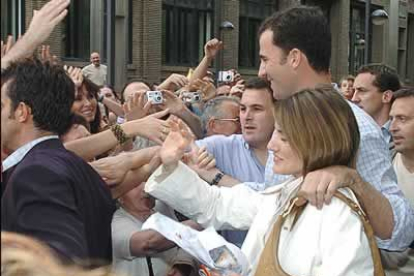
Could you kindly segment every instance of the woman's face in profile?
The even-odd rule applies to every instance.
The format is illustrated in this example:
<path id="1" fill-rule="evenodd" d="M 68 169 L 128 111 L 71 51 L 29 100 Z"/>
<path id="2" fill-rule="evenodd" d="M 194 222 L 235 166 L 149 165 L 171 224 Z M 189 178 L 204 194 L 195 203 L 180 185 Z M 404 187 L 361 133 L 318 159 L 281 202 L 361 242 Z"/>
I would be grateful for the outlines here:
<path id="1" fill-rule="evenodd" d="M 297 177 L 302 176 L 303 166 L 303 161 L 296 152 L 291 146 L 289 142 L 284 135 L 283 132 L 277 123 L 275 123 L 275 129 L 271 138 L 268 145 L 268 149 L 273 152 L 273 159 L 274 163 L 273 168 L 274 173 L 278 174 L 287 175 L 293 175 Z"/>

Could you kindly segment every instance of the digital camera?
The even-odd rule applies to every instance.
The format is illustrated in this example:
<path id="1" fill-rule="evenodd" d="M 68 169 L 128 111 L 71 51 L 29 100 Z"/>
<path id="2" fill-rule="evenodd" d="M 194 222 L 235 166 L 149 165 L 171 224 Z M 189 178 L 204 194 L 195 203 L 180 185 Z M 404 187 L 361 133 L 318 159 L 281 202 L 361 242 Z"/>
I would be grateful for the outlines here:
<path id="1" fill-rule="evenodd" d="M 230 83 L 234 81 L 234 72 L 232 71 L 219 71 L 218 78 L 218 82 L 225 83 Z"/>
<path id="2" fill-rule="evenodd" d="M 163 102 L 163 96 L 161 91 L 147 91 L 146 94 L 147 100 L 153 104 L 162 104 Z"/>
<path id="3" fill-rule="evenodd" d="M 198 103 L 202 101 L 202 93 L 198 91 L 199 92 L 183 92 L 183 100 L 188 103 Z"/>

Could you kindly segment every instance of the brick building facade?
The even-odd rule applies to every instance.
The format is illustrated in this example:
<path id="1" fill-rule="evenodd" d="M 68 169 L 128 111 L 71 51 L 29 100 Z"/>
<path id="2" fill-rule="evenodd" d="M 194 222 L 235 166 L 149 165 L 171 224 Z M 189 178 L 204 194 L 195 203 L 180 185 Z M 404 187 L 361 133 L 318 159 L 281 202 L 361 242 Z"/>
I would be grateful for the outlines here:
<path id="1" fill-rule="evenodd" d="M 218 59 L 218 64 L 213 64 L 213 69 L 237 68 L 243 75 L 252 76 L 257 74 L 258 64 L 258 47 L 256 30 L 262 20 L 275 11 L 299 4 L 320 5 L 328 16 L 332 31 L 332 52 L 331 69 L 334 80 L 338 80 L 341 76 L 354 72 L 363 62 L 364 46 L 360 43 L 365 37 L 364 28 L 365 0 L 357 0 L 204 0 L 92 0 L 88 1 L 72 0 L 68 19 L 55 30 L 47 42 L 51 46 L 52 52 L 68 64 L 79 66 L 87 65 L 90 51 L 99 51 L 105 63 L 111 64 L 111 82 L 119 89 L 130 79 L 141 79 L 151 82 L 159 82 L 173 72 L 187 73 L 189 67 L 195 67 L 202 56 L 202 48 L 205 41 L 212 37 L 221 37 L 225 46 L 223 53 Z M 370 62 L 386 62 L 399 70 L 402 79 L 408 84 L 414 84 L 414 0 L 372 0 L 371 9 L 385 9 L 390 17 L 384 26 L 371 25 L 370 35 L 371 41 Z M 48 0 L 2 0 L 2 39 L 6 33 L 16 34 L 23 32 L 31 18 L 34 9 L 40 8 Z M 234 30 L 223 30 L 218 26 L 226 20 L 234 24 Z"/>

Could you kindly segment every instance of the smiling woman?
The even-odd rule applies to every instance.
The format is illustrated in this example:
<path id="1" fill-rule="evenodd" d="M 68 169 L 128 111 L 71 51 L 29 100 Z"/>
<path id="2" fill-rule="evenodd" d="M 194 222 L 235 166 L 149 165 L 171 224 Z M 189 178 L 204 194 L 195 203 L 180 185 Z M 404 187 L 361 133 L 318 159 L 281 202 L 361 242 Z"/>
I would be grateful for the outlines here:
<path id="1" fill-rule="evenodd" d="M 186 138 L 173 128 L 163 145 L 160 156 L 163 164 L 147 181 L 145 191 L 165 203 L 206 227 L 212 226 L 216 229 L 250 229 L 241 249 L 251 264 L 250 271 L 242 275 L 256 276 L 273 275 L 347 275 L 355 274 L 383 276 L 375 241 L 366 217 L 360 219 L 356 214 L 364 214 L 359 205 L 355 194 L 348 188 L 340 188 L 329 205 L 320 210 L 313 205 L 301 205 L 298 201 L 303 178 L 307 173 L 334 165 L 338 166 L 338 173 L 351 171 L 355 173 L 355 162 L 360 139 L 357 121 L 348 102 L 330 86 L 303 90 L 288 98 L 276 102 L 274 107 L 275 113 L 276 129 L 269 145 L 269 150 L 274 151 L 275 161 L 274 171 L 293 176 L 281 184 L 271 187 L 260 193 L 255 192 L 243 184 L 226 189 L 208 185 L 186 166 L 179 162 L 184 152 Z"/>
<path id="2" fill-rule="evenodd" d="M 76 114 L 85 118 L 90 125 L 90 129 L 92 134 L 100 132 L 100 126 L 101 116 L 100 111 L 98 107 L 98 101 L 97 99 L 98 95 L 99 87 L 92 82 L 88 79 L 84 78 L 83 82 L 80 88 L 76 92 L 75 100 L 72 106 L 72 112 Z"/>

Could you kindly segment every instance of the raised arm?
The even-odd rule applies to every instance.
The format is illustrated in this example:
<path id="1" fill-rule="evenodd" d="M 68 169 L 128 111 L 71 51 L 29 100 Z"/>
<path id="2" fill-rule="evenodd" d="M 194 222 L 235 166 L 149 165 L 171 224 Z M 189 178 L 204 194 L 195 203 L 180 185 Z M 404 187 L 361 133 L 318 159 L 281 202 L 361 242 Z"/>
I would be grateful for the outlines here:
<path id="1" fill-rule="evenodd" d="M 198 139 L 203 138 L 203 133 L 201 121 L 198 116 L 191 112 L 181 100 L 170 91 L 164 90 L 163 93 L 164 99 L 163 108 L 168 108 L 170 111 L 170 113 L 182 119 L 191 129 Z"/>
<path id="2" fill-rule="evenodd" d="M 171 207 L 194 220 L 202 226 L 213 226 L 217 229 L 248 229 L 257 213 L 263 201 L 265 196 L 261 195 L 246 187 L 239 185 L 230 189 L 211 186 L 198 177 L 196 173 L 179 161 L 183 156 L 189 144 L 190 139 L 184 129 L 176 126 L 172 123 L 171 130 L 160 151 L 160 157 L 163 164 L 150 178 L 147 182 L 144 191 L 161 200 Z"/>
<path id="3" fill-rule="evenodd" d="M 222 47 L 223 43 L 217 39 L 215 38 L 211 40 L 210 40 L 205 44 L 204 49 L 205 54 L 203 58 L 193 73 L 189 80 L 190 82 L 191 83 L 198 79 L 203 79 L 206 75 L 209 67 L 219 51 Z"/>
<path id="4" fill-rule="evenodd" d="M 97 156 L 106 152 L 118 145 L 118 141 L 111 129 L 109 129 L 99 133 L 80 139 L 73 141 L 64 144 L 66 148 L 86 160 L 91 160 Z M 141 136 L 149 139 L 157 143 L 161 144 L 166 136 L 166 132 L 168 132 L 169 124 L 165 121 L 158 119 L 169 113 L 168 109 L 163 111 L 141 119 L 128 122 L 121 125 L 122 130 L 124 131 L 127 137 L 131 138 L 137 136 Z"/>
<path id="5" fill-rule="evenodd" d="M 52 0 L 47 3 L 38 11 L 34 11 L 34 15 L 27 31 L 15 44 L 1 59 L 1 68 L 3 69 L 8 67 L 11 62 L 21 58 L 30 57 L 39 46 L 49 37 L 55 26 L 63 20 L 67 14 L 67 8 L 70 3 L 70 0 Z"/>

